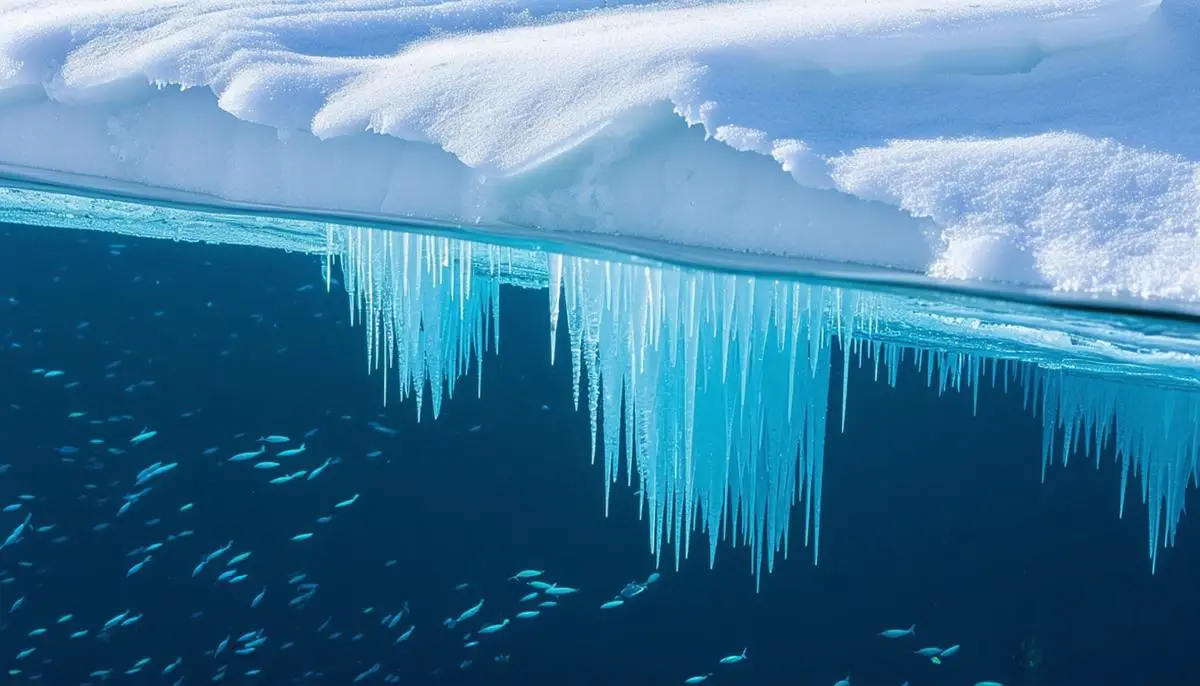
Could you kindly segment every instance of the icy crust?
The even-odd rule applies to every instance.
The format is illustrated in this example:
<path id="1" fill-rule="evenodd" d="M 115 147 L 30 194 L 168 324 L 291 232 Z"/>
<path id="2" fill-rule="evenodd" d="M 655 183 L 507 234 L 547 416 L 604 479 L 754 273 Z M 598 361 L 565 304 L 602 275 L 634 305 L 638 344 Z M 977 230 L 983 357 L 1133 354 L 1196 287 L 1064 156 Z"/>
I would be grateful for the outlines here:
<path id="1" fill-rule="evenodd" d="M 1192 0 L 880 0 L 864 2 L 772 0 L 664 4 L 495 0 L 433 3 L 332 0 L 309 2 L 0 0 L 0 163 L 144 185 L 147 196 L 162 188 L 302 209 L 626 235 L 690 245 L 887 266 L 952 278 L 976 278 L 1191 301 L 1200 300 L 1200 129 L 1181 121 L 1200 104 L 1200 4 Z"/>
<path id="2" fill-rule="evenodd" d="M 458 269 L 458 261 L 469 262 L 476 277 L 522 288 L 547 289 L 555 279 L 552 268 L 565 260 L 587 259 L 605 264 L 607 269 L 645 269 L 649 273 L 677 273 L 701 280 L 726 277 L 775 289 L 779 284 L 828 285 L 873 301 L 870 339 L 902 346 L 949 350 L 961 354 L 1033 363 L 1101 378 L 1140 379 L 1144 383 L 1200 391 L 1200 329 L 1187 318 L 1174 325 L 1094 312 L 940 293 L 918 288 L 884 287 L 843 277 L 813 279 L 742 275 L 694 266 L 680 267 L 594 248 L 568 253 L 517 239 L 472 232 L 476 240 L 463 240 L 440 233 L 421 233 L 415 227 L 381 230 L 359 225 L 246 213 L 227 213 L 75 195 L 0 185 L 0 223 L 93 231 L 149 239 L 247 246 L 324 256 L 337 255 L 347 245 L 395 244 L 450 245 L 447 268 Z M 606 284 L 591 284 L 603 292 Z"/>

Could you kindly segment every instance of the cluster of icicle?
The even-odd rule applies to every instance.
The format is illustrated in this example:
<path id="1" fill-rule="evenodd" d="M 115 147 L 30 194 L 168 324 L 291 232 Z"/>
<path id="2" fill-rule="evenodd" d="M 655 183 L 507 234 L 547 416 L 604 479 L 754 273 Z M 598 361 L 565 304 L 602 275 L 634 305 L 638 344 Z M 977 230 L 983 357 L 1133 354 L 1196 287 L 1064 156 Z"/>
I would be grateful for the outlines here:
<path id="1" fill-rule="evenodd" d="M 428 385 L 435 417 L 474 357 L 478 367 L 489 344 L 498 349 L 499 286 L 509 272 L 541 260 L 546 277 L 529 285 L 550 286 L 550 361 L 554 363 L 557 325 L 563 317 L 568 327 L 575 403 L 586 396 L 592 431 L 592 459 L 602 455 L 607 495 L 624 461 L 627 483 L 636 475 L 650 526 L 650 548 L 659 561 L 666 546 L 673 548 L 676 568 L 688 554 L 693 530 L 708 534 L 710 565 L 722 538 L 750 546 L 755 575 L 773 569 L 777 554 L 787 555 L 789 522 L 796 503 L 804 504 L 804 540 L 818 560 L 824 447 L 835 358 L 841 365 L 841 426 L 844 430 L 849 367 L 869 364 L 893 386 L 903 360 L 911 359 L 938 391 L 1013 383 L 1024 389 L 1026 404 L 1045 421 L 1043 472 L 1058 453 L 1065 464 L 1071 454 L 1096 457 L 1114 448 L 1122 468 L 1121 513 L 1130 470 L 1140 477 L 1143 501 L 1150 507 L 1150 555 L 1173 542 L 1188 480 L 1200 477 L 1196 426 L 1200 424 L 1200 399 L 1195 392 L 1119 383 L 1014 360 L 999 360 L 968 352 L 914 347 L 873 337 L 877 325 L 887 321 L 889 301 L 877 294 L 763 278 L 548 254 L 443 237 L 364 229 L 330 228 L 329 257 L 340 260 L 353 314 L 367 330 L 368 368 L 396 374 L 401 399 L 415 395 L 419 415 Z"/>

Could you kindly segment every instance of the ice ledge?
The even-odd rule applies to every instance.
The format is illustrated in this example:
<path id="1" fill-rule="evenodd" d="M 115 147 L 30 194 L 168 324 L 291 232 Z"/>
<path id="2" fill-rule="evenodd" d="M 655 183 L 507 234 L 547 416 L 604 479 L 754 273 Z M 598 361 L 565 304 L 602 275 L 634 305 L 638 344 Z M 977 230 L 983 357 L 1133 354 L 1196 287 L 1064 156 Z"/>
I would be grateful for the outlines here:
<path id="1" fill-rule="evenodd" d="M 977 3 L 882 0 L 870 3 L 760 1 L 598 9 L 582 0 L 563 11 L 557 3 L 448 3 L 427 6 L 343 0 L 255 8 L 214 0 L 183 5 L 148 1 L 4 3 L 0 36 L 0 163 L 203 194 L 226 201 L 462 224 L 502 224 L 644 238 L 687 246 L 878 265 L 955 279 L 980 279 L 1193 302 L 1200 300 L 1200 190 L 1197 183 L 1200 131 L 1177 125 L 1177 113 L 1200 110 L 1200 12 L 1193 0 L 994 0 Z"/>
<path id="2" fill-rule="evenodd" d="M 0 160 L 11 167 L 57 171 L 80 176 L 139 185 L 150 192 L 181 191 L 238 203 L 467 225 L 507 224 L 561 231 L 622 235 L 701 247 L 877 265 L 921 272 L 932 259 L 933 224 L 888 206 L 833 190 L 798 185 L 772 159 L 705 139 L 703 129 L 689 127 L 665 106 L 630 112 L 578 146 L 517 176 L 489 177 L 436 146 L 372 134 L 350 135 L 323 141 L 304 131 L 282 136 L 272 128 L 239 120 L 216 107 L 211 92 L 167 90 L 136 106 L 69 105 L 43 100 L 0 107 L 0 131 L 39 132 L 30 136 L 0 136 Z"/>

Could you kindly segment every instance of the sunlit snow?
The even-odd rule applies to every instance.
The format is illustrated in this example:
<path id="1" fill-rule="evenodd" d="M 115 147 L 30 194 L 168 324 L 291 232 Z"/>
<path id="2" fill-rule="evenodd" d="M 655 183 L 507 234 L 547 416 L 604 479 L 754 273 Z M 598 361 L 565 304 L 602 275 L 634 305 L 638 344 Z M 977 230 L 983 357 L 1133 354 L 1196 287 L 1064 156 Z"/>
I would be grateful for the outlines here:
<path id="1" fill-rule="evenodd" d="M 310 2 L 4 0 L 0 2 L 0 169 L 10 175 L 158 198 L 182 193 L 211 204 L 234 203 L 482 226 L 503 225 L 650 239 L 686 245 L 886 266 L 953 279 L 984 279 L 1187 301 L 1200 300 L 1200 132 L 1188 119 L 1200 106 L 1200 7 L 1194 0 L 873 0 L 762 0 L 668 4 L 483 0 L 436 3 L 329 0 Z"/>

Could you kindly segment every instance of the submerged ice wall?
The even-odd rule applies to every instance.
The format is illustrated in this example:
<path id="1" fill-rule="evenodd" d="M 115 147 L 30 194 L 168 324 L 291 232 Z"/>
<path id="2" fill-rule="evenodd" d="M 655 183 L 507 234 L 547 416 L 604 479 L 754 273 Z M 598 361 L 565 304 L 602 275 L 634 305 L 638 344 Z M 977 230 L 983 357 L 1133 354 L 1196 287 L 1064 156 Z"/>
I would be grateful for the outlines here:
<path id="1" fill-rule="evenodd" d="M 421 413 L 428 387 L 434 417 L 473 360 L 483 392 L 483 350 L 498 345 L 499 281 L 549 288 L 549 361 L 571 364 L 576 407 L 585 397 L 592 431 L 592 459 L 602 459 L 607 492 L 623 468 L 627 484 L 636 483 L 649 523 L 651 551 L 659 558 L 670 545 L 676 566 L 688 553 L 695 530 L 707 538 L 710 565 L 723 537 L 751 546 L 756 573 L 773 570 L 777 554 L 787 555 L 795 505 L 803 508 L 804 540 L 818 560 L 825 432 L 847 429 L 847 381 L 852 368 L 870 367 L 876 379 L 895 385 L 900 364 L 915 364 L 939 393 L 952 389 L 977 394 L 982 385 L 1012 387 L 1044 424 L 1043 471 L 1056 460 L 1114 458 L 1121 467 L 1120 514 L 1132 479 L 1149 511 L 1149 551 L 1153 565 L 1161 548 L 1173 544 L 1189 483 L 1200 477 L 1200 351 L 1173 350 L 1156 357 L 1139 343 L 1089 342 L 1078 333 L 1042 332 L 1013 320 L 996 324 L 970 316 L 966 308 L 926 306 L 913 297 L 832 286 L 534 252 L 435 236 L 330 226 L 327 279 L 339 262 L 355 315 L 367 331 L 369 368 L 382 370 L 401 398 L 414 397 Z M 564 321 L 569 333 L 570 350 L 555 351 L 556 330 Z"/>
<path id="2" fill-rule="evenodd" d="M 460 0 L 438 3 L 349 0 L 250 4 L 233 0 L 0 0 L 0 164 L 6 174 L 100 188 L 116 185 L 147 198 L 185 192 L 212 204 L 247 203 L 292 209 L 631 236 L 687 245 L 879 265 L 955 279 L 989 279 L 1091 292 L 1200 301 L 1200 130 L 1184 122 L 1200 103 L 1200 8 L 1194 0 L 901 0 L 758 0 L 667 3 L 534 0 Z"/>
<path id="3" fill-rule="evenodd" d="M 1194 428 L 1200 420 L 1200 338 L 1193 327 L 1161 320 L 1149 327 L 1131 326 L 1122 318 L 1059 310 L 919 291 L 748 276 L 669 266 L 592 251 L 570 254 L 420 234 L 250 214 L 224 214 L 17 188 L 0 188 L 0 220 L 170 240 L 232 243 L 325 256 L 329 284 L 339 264 L 356 322 L 367 330 L 366 369 L 383 371 L 385 393 L 414 400 L 419 414 L 431 405 L 434 417 L 473 362 L 479 373 L 473 392 L 484 392 L 483 351 L 499 348 L 500 284 L 549 290 L 548 361 L 572 366 L 576 403 L 587 397 L 594 458 L 603 457 L 606 488 L 617 482 L 623 464 L 627 484 L 636 476 L 651 523 L 650 547 L 657 556 L 672 548 L 677 563 L 688 551 L 696 528 L 708 538 L 710 562 L 724 536 L 754 545 L 756 569 L 770 568 L 789 543 L 787 532 L 797 501 L 804 505 L 805 539 L 817 553 L 824 432 L 855 429 L 844 388 L 830 388 L 850 370 L 867 367 L 876 379 L 895 385 L 900 364 L 917 364 L 931 387 L 977 392 L 985 384 L 1020 393 L 1045 426 L 1042 466 L 1074 459 L 1116 460 L 1121 467 L 1120 514 L 1132 489 L 1150 510 L 1150 558 L 1174 541 L 1189 482 L 1196 481 L 1200 447 Z M 567 326 L 570 349 L 556 352 L 557 326 Z"/>

